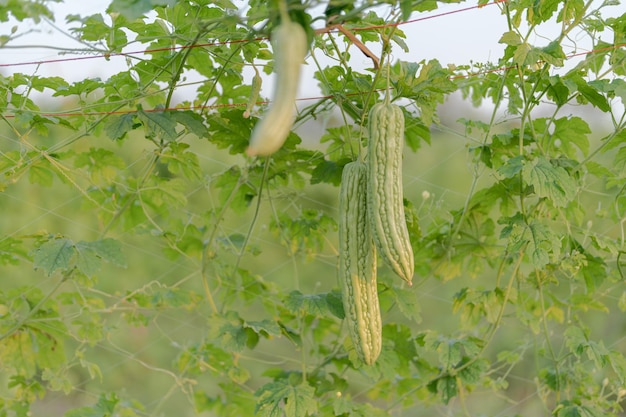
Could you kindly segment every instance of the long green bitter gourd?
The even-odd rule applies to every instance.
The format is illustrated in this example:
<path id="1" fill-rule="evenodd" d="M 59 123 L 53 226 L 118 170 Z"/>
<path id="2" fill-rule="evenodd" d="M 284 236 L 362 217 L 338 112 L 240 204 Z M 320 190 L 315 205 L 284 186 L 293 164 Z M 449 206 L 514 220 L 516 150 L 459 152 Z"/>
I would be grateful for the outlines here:
<path id="1" fill-rule="evenodd" d="M 370 111 L 368 124 L 369 138 L 368 155 L 369 177 L 368 201 L 369 219 L 375 244 L 377 249 L 385 263 L 389 265 L 393 271 L 411 286 L 414 273 L 414 259 L 404 212 L 402 180 L 402 153 L 404 141 L 404 116 L 400 107 L 386 102 L 382 102 L 374 105 Z"/>
<path id="2" fill-rule="evenodd" d="M 273 94 L 270 107 L 261 120 L 257 123 L 252 132 L 249 146 L 246 150 L 247 155 L 252 156 L 258 155 L 263 156 L 270 155 L 278 150 L 284 143 L 289 134 L 294 122 L 295 101 L 298 88 L 302 64 L 308 49 L 306 32 L 301 25 L 286 19 L 271 33 L 271 40 L 274 56 L 274 70 L 276 74 Z"/>
<path id="3" fill-rule="evenodd" d="M 376 269 L 376 251 L 367 220 L 367 166 L 363 162 L 355 161 L 345 165 L 342 176 L 339 201 L 339 269 L 344 310 L 349 332 L 359 358 L 368 365 L 373 364 L 381 352 L 382 340 L 382 323 L 377 290 Z"/>

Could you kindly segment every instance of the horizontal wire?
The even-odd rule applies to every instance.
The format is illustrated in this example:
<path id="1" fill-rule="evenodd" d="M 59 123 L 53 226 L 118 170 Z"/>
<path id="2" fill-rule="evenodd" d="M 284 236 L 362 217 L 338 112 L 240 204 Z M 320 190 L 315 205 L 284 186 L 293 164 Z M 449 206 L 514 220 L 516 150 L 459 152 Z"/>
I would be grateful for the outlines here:
<path id="1" fill-rule="evenodd" d="M 118 52 L 104 53 L 97 55 L 66 58 L 60 58 L 36 61 L 30 61 L 14 63 L 0 63 L 0 68 L 5 67 L 12 67 L 34 65 L 42 65 L 52 63 L 67 62 L 84 60 L 116 57 L 120 56 L 127 57 L 152 53 L 183 50 L 188 49 L 219 46 L 253 42 L 267 40 L 267 37 L 258 37 L 251 39 L 244 39 L 224 41 L 187 45 L 140 50 L 127 52 Z M 509 0 L 496 0 L 493 2 L 482 5 L 478 5 L 409 20 L 400 22 L 356 28 L 350 28 L 351 31 L 362 31 L 380 29 L 402 25 L 415 23 L 426 20 L 438 18 L 457 13 L 463 12 L 505 2 Z M 315 30 L 316 34 L 328 33 L 337 31 L 338 30 L 331 26 Z"/>
<path id="2" fill-rule="evenodd" d="M 109 53 L 98 55 L 55 59 L 7 64 L 0 64 L 0 67 L 7 67 L 31 65 L 41 65 L 49 63 L 68 62 L 82 60 L 113 57 L 120 56 L 131 57 L 135 55 L 169 51 L 182 50 L 201 47 L 210 47 L 267 40 L 266 36 L 250 39 L 245 39 L 169 47 L 157 48 L 127 52 Z M 360 28 L 350 28 L 351 32 L 380 29 L 414 23 L 447 16 L 458 13 L 465 12 L 507 2 L 509 0 L 496 0 L 493 2 L 454 10 L 400 22 L 369 26 Z M 119 110 L 117 111 L 82 112 L 33 112 L 44 117 L 79 117 L 103 115 L 120 115 L 136 113 L 140 110 Z M 229 103 L 201 106 L 183 106 L 167 108 L 141 109 L 141 111 L 148 113 L 182 110 L 209 110 L 223 108 L 245 107 L 247 103 Z M 507 71 L 516 67 L 508 66 L 484 70 L 467 74 L 461 74 L 450 76 L 450 80 L 465 79 L 491 73 Z M 565 57 L 566 60 L 579 56 L 609 51 L 626 46 L 626 42 L 608 47 L 599 48 L 586 52 L 573 53 Z M 305 101 L 331 99 L 335 97 L 334 95 L 298 98 L 297 101 Z M 317 35 L 337 31 L 334 27 L 331 26 L 316 30 Z M 269 101 L 258 101 L 255 105 L 262 105 L 269 104 Z M 14 114 L 6 114 L 2 117 L 15 118 Z M 356 96 L 362 93 L 352 93 L 345 96 Z"/>
<path id="3" fill-rule="evenodd" d="M 120 115 L 137 113 L 140 111 L 147 113 L 153 113 L 169 111 L 190 110 L 210 110 L 224 108 L 246 107 L 248 103 L 227 103 L 202 106 L 184 106 L 164 108 L 159 108 L 136 110 L 101 111 L 89 112 L 31 112 L 44 117 L 79 117 L 105 115 Z M 481 76 L 486 74 L 507 71 L 516 68 L 515 66 L 502 67 L 494 68 L 467 74 L 461 74 L 450 76 L 449 80 L 462 79 L 466 79 Z M 576 57 L 618 49 L 626 46 L 626 42 L 612 46 L 595 49 L 585 52 L 574 53 L 566 56 L 564 60 L 572 59 Z M 323 95 L 316 96 L 297 98 L 296 101 L 303 101 L 322 100 L 335 98 L 335 95 Z M 269 104 L 271 101 L 258 101 L 254 105 L 262 105 Z M 358 96 L 366 93 L 346 93 L 344 96 Z M 6 114 L 2 117 L 9 118 L 17 117 L 13 114 Z M 102 103 L 102 105 L 108 105 L 112 103 Z M 10 112 L 16 110 L 8 109 Z M 537 61 L 538 64 L 543 61 Z"/>

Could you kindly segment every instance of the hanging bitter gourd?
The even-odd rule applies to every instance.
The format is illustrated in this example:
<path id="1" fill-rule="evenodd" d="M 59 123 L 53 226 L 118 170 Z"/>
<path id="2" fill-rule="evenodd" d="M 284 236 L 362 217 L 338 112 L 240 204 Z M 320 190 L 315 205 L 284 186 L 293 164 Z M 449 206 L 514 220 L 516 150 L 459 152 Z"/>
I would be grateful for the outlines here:
<path id="1" fill-rule="evenodd" d="M 377 249 L 385 263 L 389 265 L 393 271 L 410 285 L 414 274 L 414 259 L 404 212 L 402 180 L 402 153 L 404 141 L 404 116 L 400 107 L 386 101 L 375 104 L 369 112 L 368 130 L 369 134 L 368 159 L 369 175 L 368 188 L 368 200 L 369 220 L 375 244 Z"/>
<path id="2" fill-rule="evenodd" d="M 359 358 L 367 364 L 373 364 L 380 354 L 382 343 L 382 323 L 377 290 L 376 269 L 376 252 L 367 219 L 367 166 L 362 162 L 357 161 L 346 164 L 343 170 L 339 201 L 339 270 L 344 310 L 349 332 Z"/>
<path id="3" fill-rule="evenodd" d="M 271 42 L 274 55 L 274 70 L 276 74 L 273 94 L 270 107 L 263 117 L 254 128 L 250 140 L 249 146 L 246 150 L 247 155 L 252 156 L 258 155 L 263 156 L 270 155 L 278 150 L 284 143 L 289 134 L 294 122 L 295 99 L 298 90 L 301 68 L 308 49 L 306 32 L 300 24 L 290 21 L 287 16 L 271 34 Z"/>

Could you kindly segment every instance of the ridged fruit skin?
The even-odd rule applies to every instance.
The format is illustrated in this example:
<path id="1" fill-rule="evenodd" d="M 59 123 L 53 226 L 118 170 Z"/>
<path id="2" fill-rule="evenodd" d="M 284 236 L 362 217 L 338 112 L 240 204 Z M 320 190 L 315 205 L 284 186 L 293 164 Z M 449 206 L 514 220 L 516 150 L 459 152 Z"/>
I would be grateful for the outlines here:
<path id="1" fill-rule="evenodd" d="M 306 32 L 300 24 L 288 20 L 281 23 L 271 34 L 271 40 L 274 56 L 274 70 L 276 74 L 272 100 L 269 108 L 260 121 L 254 127 L 246 153 L 249 156 L 268 156 L 277 151 L 285 142 L 293 126 L 294 119 L 295 101 L 299 85 L 301 69 L 308 48 Z"/>
<path id="2" fill-rule="evenodd" d="M 368 173 L 367 164 L 356 161 L 346 164 L 343 170 L 339 201 L 339 270 L 344 310 L 349 332 L 359 358 L 368 365 L 374 364 L 381 351 L 382 341 L 382 323 L 377 289 L 376 268 L 376 250 L 372 239 L 367 217 L 367 181 Z"/>
<path id="3" fill-rule="evenodd" d="M 404 141 L 404 116 L 399 106 L 385 102 L 379 102 L 372 107 L 369 113 L 368 129 L 369 135 L 368 156 L 369 178 L 368 201 L 369 217 L 373 238 L 377 249 L 385 263 L 390 266 L 393 271 L 411 286 L 414 273 L 414 257 L 407 228 L 403 202 L 402 157 Z"/>

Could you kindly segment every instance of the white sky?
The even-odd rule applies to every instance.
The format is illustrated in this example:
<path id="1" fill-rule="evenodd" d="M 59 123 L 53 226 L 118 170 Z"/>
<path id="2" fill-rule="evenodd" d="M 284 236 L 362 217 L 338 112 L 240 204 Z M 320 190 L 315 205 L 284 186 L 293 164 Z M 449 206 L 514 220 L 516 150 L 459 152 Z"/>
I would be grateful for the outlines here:
<path id="1" fill-rule="evenodd" d="M 407 43 L 411 49 L 411 56 L 407 58 L 398 47 L 394 53 L 398 58 L 415 60 L 438 58 L 443 65 L 450 63 L 465 64 L 473 60 L 479 62 L 498 59 L 503 46 L 496 42 L 505 30 L 505 20 L 500 14 L 498 6 L 489 6 L 483 8 L 404 25 L 400 28 L 407 33 Z M 34 65 L 30 66 L 6 67 L 0 69 L 1 73 L 20 72 L 29 74 L 35 71 L 42 76 L 58 75 L 68 79 L 80 79 L 99 76 L 104 78 L 119 71 L 120 67 L 115 68 L 117 59 L 124 69 L 124 58 L 119 57 L 108 61 L 101 59 L 45 64 L 38 68 Z M 29 22 L 21 22 L 19 32 L 34 28 L 36 32 L 16 40 L 9 45 L 46 45 L 76 47 L 82 46 L 44 23 L 38 26 Z M 56 13 L 56 24 L 63 28 L 67 28 L 63 17 L 68 14 L 78 14 L 84 16 L 104 11 L 111 0 L 95 0 L 87 1 L 67 0 L 63 3 L 51 4 Z M 0 61 L 4 63 L 15 63 L 45 60 L 59 58 L 58 51 L 32 48 L 14 49 L 0 48 Z M 412 18 L 434 15 L 475 5 L 475 1 L 461 4 L 442 4 L 439 9 L 428 13 L 415 14 Z M 351 55 L 366 66 L 371 64 L 355 47 Z M 0 34 L 7 34 L 14 23 L 2 23 L 0 27 Z"/>

